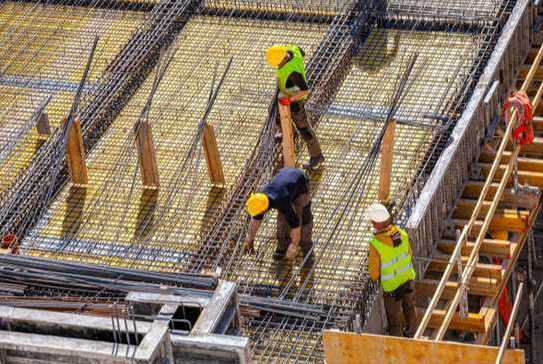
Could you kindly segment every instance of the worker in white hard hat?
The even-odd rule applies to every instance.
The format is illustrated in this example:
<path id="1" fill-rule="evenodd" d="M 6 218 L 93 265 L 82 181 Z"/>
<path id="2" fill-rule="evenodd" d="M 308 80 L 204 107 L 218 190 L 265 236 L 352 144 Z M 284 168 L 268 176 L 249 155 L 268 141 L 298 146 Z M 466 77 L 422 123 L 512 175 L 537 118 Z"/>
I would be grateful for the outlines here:
<path id="1" fill-rule="evenodd" d="M 307 145 L 310 158 L 309 163 L 304 163 L 303 167 L 307 169 L 316 169 L 320 167 L 324 161 L 324 159 L 318 138 L 312 126 L 308 121 L 306 112 L 304 106 L 305 101 L 309 95 L 309 89 L 307 83 L 304 59 L 305 54 L 299 46 L 295 45 L 274 45 L 267 50 L 266 54 L 266 58 L 269 64 L 276 69 L 276 75 L 279 94 L 279 103 L 290 106 L 291 116 L 301 136 Z M 280 138 L 282 134 L 278 133 L 276 137 Z M 279 114 L 277 121 L 279 125 Z"/>
<path id="2" fill-rule="evenodd" d="M 368 268 L 371 279 L 375 281 L 380 280 L 384 295 L 384 300 L 390 334 L 396 336 L 403 336 L 412 337 L 417 327 L 417 321 L 415 307 L 414 281 L 416 276 L 412 260 L 412 253 L 407 232 L 392 224 L 391 215 L 385 206 L 381 204 L 373 204 L 368 210 L 368 217 L 374 229 L 374 235 L 370 243 Z"/>

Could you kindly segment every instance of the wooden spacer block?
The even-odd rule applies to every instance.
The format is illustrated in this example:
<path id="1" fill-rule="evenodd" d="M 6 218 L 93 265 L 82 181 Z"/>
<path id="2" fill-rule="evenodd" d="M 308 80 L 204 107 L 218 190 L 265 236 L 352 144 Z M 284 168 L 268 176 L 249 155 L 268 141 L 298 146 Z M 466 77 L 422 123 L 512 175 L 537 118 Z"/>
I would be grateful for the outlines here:
<path id="1" fill-rule="evenodd" d="M 41 113 L 37 121 L 36 126 L 38 134 L 39 139 L 45 139 L 49 136 L 51 135 L 51 130 L 47 112 L 42 112 L 44 113 Z"/>
<path id="2" fill-rule="evenodd" d="M 202 145 L 204 150 L 205 158 L 207 163 L 208 171 L 210 179 L 213 184 L 220 184 L 225 185 L 225 180 L 223 170 L 222 162 L 221 161 L 216 138 L 214 131 L 214 127 L 210 124 L 206 124 L 204 128 Z"/>
<path id="3" fill-rule="evenodd" d="M 283 163 L 284 167 L 296 167 L 296 159 L 294 141 L 292 122 L 291 114 L 289 106 L 278 103 L 280 118 L 282 134 L 282 141 Z"/>
<path id="4" fill-rule="evenodd" d="M 381 147 L 380 179 L 379 185 L 378 198 L 381 203 L 388 203 L 390 191 L 392 166 L 393 162 L 393 153 L 394 139 L 396 124 L 395 120 L 390 120 L 390 121 L 384 134 L 383 141 Z"/>
<path id="5" fill-rule="evenodd" d="M 151 125 L 147 122 L 142 122 L 137 129 L 136 142 L 142 182 L 144 188 L 151 188 L 155 189 L 159 188 L 159 177 L 156 159 L 156 154 Z"/>
<path id="6" fill-rule="evenodd" d="M 69 128 L 67 135 L 66 152 L 69 172 L 72 182 L 77 185 L 86 185 L 88 182 L 88 172 L 85 157 L 85 153 L 79 117 L 76 117 Z M 64 119 L 64 125 L 68 119 Z"/>

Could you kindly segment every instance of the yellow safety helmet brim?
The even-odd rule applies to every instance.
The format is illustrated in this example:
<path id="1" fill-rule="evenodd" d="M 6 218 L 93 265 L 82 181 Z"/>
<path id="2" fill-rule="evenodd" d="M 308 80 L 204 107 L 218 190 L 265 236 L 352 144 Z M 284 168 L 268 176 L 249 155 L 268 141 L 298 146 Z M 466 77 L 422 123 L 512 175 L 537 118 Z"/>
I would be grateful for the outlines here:
<path id="1" fill-rule="evenodd" d="M 269 64 L 273 67 L 278 68 L 282 61 L 283 61 L 287 54 L 287 47 L 285 46 L 279 45 L 275 45 L 271 47 L 266 51 L 266 59 Z"/>
<path id="2" fill-rule="evenodd" d="M 250 216 L 254 217 L 259 215 L 267 211 L 269 207 L 269 200 L 266 194 L 262 193 L 253 193 L 249 198 L 246 203 L 246 209 Z"/>

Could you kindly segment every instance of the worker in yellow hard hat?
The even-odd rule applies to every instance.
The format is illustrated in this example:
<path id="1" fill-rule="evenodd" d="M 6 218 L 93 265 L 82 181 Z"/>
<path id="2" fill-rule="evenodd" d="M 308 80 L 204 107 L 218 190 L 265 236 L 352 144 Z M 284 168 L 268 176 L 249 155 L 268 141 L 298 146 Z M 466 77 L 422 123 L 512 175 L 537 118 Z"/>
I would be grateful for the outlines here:
<path id="1" fill-rule="evenodd" d="M 302 49 L 296 45 L 275 45 L 266 50 L 266 58 L 269 64 L 276 69 L 276 75 L 279 94 L 279 102 L 284 105 L 289 105 L 293 121 L 307 145 L 310 158 L 309 162 L 302 165 L 307 169 L 316 169 L 320 167 L 324 161 L 324 159 L 319 141 L 314 130 L 308 121 L 304 105 L 305 101 L 309 95 L 309 89 L 307 84 L 305 64 L 304 63 L 304 53 Z M 281 135 L 279 132 L 277 136 L 279 139 Z"/>
<path id="2" fill-rule="evenodd" d="M 245 253 L 254 254 L 254 240 L 259 229 L 265 213 L 274 208 L 278 211 L 277 220 L 277 246 L 274 256 L 275 261 L 285 259 L 290 263 L 297 257 L 300 246 L 304 256 L 304 264 L 302 268 L 302 277 L 306 276 L 314 264 L 313 244 L 312 240 L 313 218 L 311 210 L 311 204 L 309 178 L 303 170 L 296 168 L 284 168 L 259 192 L 253 193 L 246 202 L 246 209 L 251 218 L 245 242 Z"/>
<path id="3" fill-rule="evenodd" d="M 392 223 L 390 214 L 385 206 L 381 204 L 375 204 L 369 207 L 368 217 L 374 229 L 374 235 L 370 242 L 370 248 L 368 262 L 368 268 L 371 279 L 376 281 L 380 280 L 384 293 L 384 300 L 390 334 L 396 336 L 413 336 L 417 327 L 417 321 L 415 307 L 414 281 L 416 276 L 412 260 L 412 252 L 407 232 Z"/>

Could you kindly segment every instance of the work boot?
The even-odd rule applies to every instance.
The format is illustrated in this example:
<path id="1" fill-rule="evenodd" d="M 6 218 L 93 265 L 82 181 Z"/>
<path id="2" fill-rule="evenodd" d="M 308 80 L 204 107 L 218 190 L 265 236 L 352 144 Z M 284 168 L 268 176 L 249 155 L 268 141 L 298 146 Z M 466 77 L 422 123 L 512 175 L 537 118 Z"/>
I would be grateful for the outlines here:
<path id="1" fill-rule="evenodd" d="M 315 157 L 311 157 L 308 163 L 304 163 L 303 166 L 304 169 L 313 170 L 315 170 L 321 168 L 323 163 L 325 160 L 324 156 L 321 153 L 319 156 Z"/>
<path id="2" fill-rule="evenodd" d="M 278 247 L 277 247 L 273 256 L 273 259 L 277 261 L 284 259 L 286 252 L 286 250 L 283 250 Z"/>

